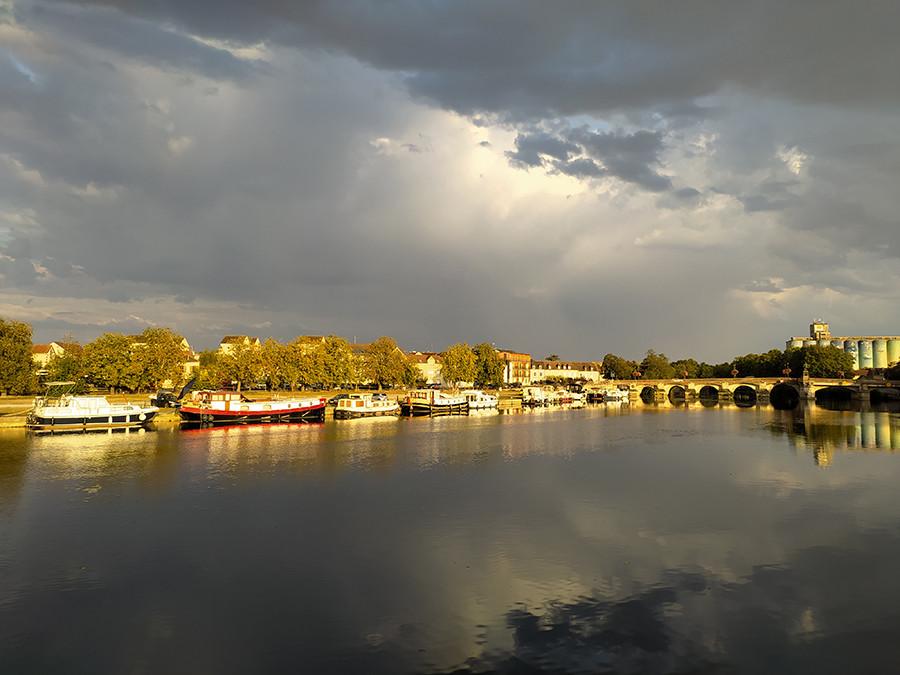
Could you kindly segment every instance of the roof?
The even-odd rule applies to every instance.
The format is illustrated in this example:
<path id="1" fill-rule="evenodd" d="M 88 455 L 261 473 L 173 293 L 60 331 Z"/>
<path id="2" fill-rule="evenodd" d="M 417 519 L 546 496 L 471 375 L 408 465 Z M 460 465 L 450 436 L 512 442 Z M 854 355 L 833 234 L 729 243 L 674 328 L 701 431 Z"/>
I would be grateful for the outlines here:
<path id="1" fill-rule="evenodd" d="M 259 338 L 251 336 L 245 335 L 229 335 L 222 338 L 220 344 L 239 344 L 248 341 L 252 342 L 258 340 Z"/>
<path id="2" fill-rule="evenodd" d="M 407 353 L 408 358 L 417 363 L 427 363 L 429 357 L 433 357 L 437 362 L 442 363 L 443 360 L 441 354 L 436 352 L 420 352 L 416 351 Z"/>
<path id="3" fill-rule="evenodd" d="M 51 344 L 34 344 L 32 347 L 32 354 L 42 354 L 49 353 L 51 349 Z"/>
<path id="4" fill-rule="evenodd" d="M 560 361 L 552 360 L 532 360 L 532 368 L 548 370 L 554 369 L 573 370 L 597 370 L 599 367 L 597 362 Z"/>

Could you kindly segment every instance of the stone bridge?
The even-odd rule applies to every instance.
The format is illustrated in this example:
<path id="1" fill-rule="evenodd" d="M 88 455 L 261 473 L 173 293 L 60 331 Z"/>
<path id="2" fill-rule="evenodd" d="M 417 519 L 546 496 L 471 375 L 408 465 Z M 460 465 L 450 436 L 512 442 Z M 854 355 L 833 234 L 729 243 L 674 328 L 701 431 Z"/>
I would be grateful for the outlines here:
<path id="1" fill-rule="evenodd" d="M 777 407 L 792 407 L 802 400 L 862 400 L 875 402 L 882 399 L 900 399 L 900 382 L 877 380 L 816 378 L 711 378 L 707 379 L 636 380 L 607 381 L 593 387 L 602 388 L 611 386 L 628 387 L 630 399 L 640 399 L 647 402 L 698 400 L 702 402 L 732 401 L 739 404 L 753 405 L 758 402 L 770 402 Z"/>

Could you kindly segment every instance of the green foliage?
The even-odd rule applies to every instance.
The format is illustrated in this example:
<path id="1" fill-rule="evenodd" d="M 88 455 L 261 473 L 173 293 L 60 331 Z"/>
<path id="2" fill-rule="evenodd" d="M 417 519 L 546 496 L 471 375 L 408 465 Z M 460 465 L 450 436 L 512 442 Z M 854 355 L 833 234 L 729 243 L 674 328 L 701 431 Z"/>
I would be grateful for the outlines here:
<path id="1" fill-rule="evenodd" d="M 653 350 L 648 350 L 646 355 L 639 367 L 639 369 L 644 379 L 671 379 L 675 377 L 675 369 L 664 354 L 654 352 Z"/>
<path id="2" fill-rule="evenodd" d="M 190 356 L 190 352 L 184 345 L 184 338 L 167 328 L 151 327 L 132 340 L 130 345 L 136 382 L 133 389 L 144 390 L 160 388 L 167 379 L 177 386 L 183 379 L 184 365 Z"/>
<path id="3" fill-rule="evenodd" d="M 670 362 L 675 372 L 675 377 L 682 378 L 696 378 L 700 376 L 701 364 L 691 357 L 687 359 L 681 359 Z"/>
<path id="4" fill-rule="evenodd" d="M 738 371 L 740 376 L 747 377 L 777 377 L 781 376 L 786 364 L 786 357 L 784 352 L 778 349 L 774 349 L 762 354 L 749 354 L 735 358 L 732 363 L 734 369 Z"/>
<path id="5" fill-rule="evenodd" d="M 321 381 L 325 387 L 332 389 L 342 387 L 354 383 L 359 379 L 356 370 L 352 350 L 348 341 L 339 336 L 326 336 L 321 344 L 323 371 Z"/>
<path id="6" fill-rule="evenodd" d="M 51 381 L 73 381 L 77 383 L 76 392 L 80 393 L 85 390 L 83 356 L 83 349 L 80 344 L 72 342 L 61 343 L 65 351 L 61 356 L 55 356 L 51 358 L 47 366 L 48 372 L 46 380 Z"/>
<path id="7" fill-rule="evenodd" d="M 377 385 L 379 389 L 392 386 L 399 383 L 407 384 L 414 383 L 418 374 L 411 372 L 416 370 L 407 357 L 397 345 L 393 338 L 383 336 L 374 341 L 366 348 L 363 363 L 364 375 L 371 381 Z"/>
<path id="8" fill-rule="evenodd" d="M 228 354 L 220 354 L 218 361 L 218 372 L 223 381 L 227 383 L 235 383 L 238 390 L 257 383 L 262 379 L 264 372 L 264 367 L 261 353 L 263 349 L 251 345 L 237 344 Z"/>
<path id="9" fill-rule="evenodd" d="M 476 373 L 476 355 L 467 343 L 458 343 L 449 347 L 442 355 L 443 363 L 441 373 L 442 377 L 445 382 L 454 386 L 459 382 L 474 382 Z"/>
<path id="10" fill-rule="evenodd" d="M 842 349 L 832 346 L 820 346 L 816 345 L 790 349 L 785 352 L 785 361 L 791 369 L 791 375 L 798 378 L 805 372 L 811 377 L 836 377 L 842 372 L 849 377 L 853 370 L 853 357 Z"/>
<path id="11" fill-rule="evenodd" d="M 115 390 L 135 391 L 139 379 L 137 370 L 131 352 L 132 339 L 119 333 L 105 333 L 86 345 L 83 350 L 82 361 L 82 368 L 85 376 L 89 383 L 99 388 Z"/>
<path id="12" fill-rule="evenodd" d="M 499 388 L 503 382 L 503 375 L 504 365 L 495 348 L 489 343 L 484 342 L 477 345 L 473 349 L 475 357 L 475 370 L 474 381 L 476 386 L 488 388 Z"/>
<path id="13" fill-rule="evenodd" d="M 32 357 L 32 333 L 29 325 L 18 321 L 0 319 L 0 388 L 7 394 L 24 394 L 33 391 L 36 385 Z"/>
<path id="14" fill-rule="evenodd" d="M 631 379 L 632 375 L 638 368 L 638 364 L 634 361 L 628 360 L 610 353 L 605 355 L 601 365 L 602 374 L 606 379 L 620 380 Z"/>

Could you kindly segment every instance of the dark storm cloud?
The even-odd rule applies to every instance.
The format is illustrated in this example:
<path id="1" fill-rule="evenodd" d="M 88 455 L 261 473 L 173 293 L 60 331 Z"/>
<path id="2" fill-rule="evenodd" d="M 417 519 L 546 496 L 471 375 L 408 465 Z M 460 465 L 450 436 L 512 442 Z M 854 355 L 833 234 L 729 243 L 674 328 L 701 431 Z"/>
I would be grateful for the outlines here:
<path id="1" fill-rule="evenodd" d="M 579 114 L 662 104 L 679 106 L 731 84 L 764 94 L 804 101 L 860 105 L 900 101 L 900 79 L 895 76 L 895 28 L 900 22 L 900 4 L 877 0 L 862 6 L 842 1 L 721 3 L 710 0 L 664 3 L 645 0 L 623 3 L 513 1 L 420 3 L 413 0 L 297 3 L 283 0 L 204 2 L 133 0 L 98 1 L 134 14 L 173 23 L 193 33 L 246 42 L 266 40 L 338 50 L 380 68 L 405 73 L 413 91 L 463 113 L 487 111 L 515 118 Z"/>
<path id="2" fill-rule="evenodd" d="M 60 33 L 119 53 L 131 59 L 164 68 L 197 72 L 211 78 L 242 80 L 264 71 L 263 65 L 237 58 L 226 50 L 210 46 L 149 21 L 130 17 L 117 11 L 104 8 L 83 8 L 40 4 L 19 13 L 20 19 L 36 29 Z"/>
<path id="3" fill-rule="evenodd" d="M 542 166 L 545 156 L 565 161 L 573 154 L 579 152 L 579 147 L 572 143 L 545 132 L 539 132 L 531 134 L 519 134 L 515 141 L 516 150 L 505 153 L 513 164 L 524 168 Z"/>
<path id="4" fill-rule="evenodd" d="M 505 153 L 512 164 L 521 168 L 548 166 L 564 174 L 580 178 L 594 178 L 610 176 L 654 192 L 664 191 L 671 187 L 671 179 L 660 174 L 653 168 L 661 164 L 660 155 L 664 148 L 662 133 L 642 130 L 633 133 L 615 132 L 597 132 L 581 127 L 552 134 L 544 131 L 518 133 L 515 143 L 516 151 Z"/>

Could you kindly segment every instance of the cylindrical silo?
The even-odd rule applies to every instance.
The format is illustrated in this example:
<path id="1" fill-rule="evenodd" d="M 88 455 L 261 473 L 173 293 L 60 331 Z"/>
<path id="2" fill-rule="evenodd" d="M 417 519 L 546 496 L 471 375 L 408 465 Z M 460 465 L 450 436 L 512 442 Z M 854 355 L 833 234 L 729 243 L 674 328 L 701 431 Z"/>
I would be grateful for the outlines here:
<path id="1" fill-rule="evenodd" d="M 862 447 L 867 448 L 872 448 L 876 447 L 876 429 L 875 416 L 873 412 L 863 412 L 861 415 L 861 430 L 862 434 L 861 441 Z"/>
<path id="2" fill-rule="evenodd" d="M 859 340 L 858 344 L 860 368 L 870 368 L 874 367 L 873 350 L 873 345 L 871 340 Z"/>
<path id="3" fill-rule="evenodd" d="M 887 348 L 887 339 L 879 338 L 873 341 L 873 362 L 875 368 L 887 368 L 888 363 Z"/>
<path id="4" fill-rule="evenodd" d="M 802 348 L 804 343 L 802 339 L 793 339 L 789 341 L 789 348 L 797 349 Z M 898 340 L 898 345 L 900 345 L 900 340 Z"/>
<path id="5" fill-rule="evenodd" d="M 831 346 L 831 342 L 830 339 L 824 338 L 820 339 L 818 339 L 817 344 L 821 347 L 826 347 Z"/>
<path id="6" fill-rule="evenodd" d="M 890 414 L 886 412 L 875 412 L 876 422 L 876 447 L 883 449 L 891 449 L 890 422 Z"/>
<path id="7" fill-rule="evenodd" d="M 900 362 L 900 339 L 896 338 L 892 338 L 888 340 L 887 349 L 888 364 L 889 366 L 894 364 Z"/>
<path id="8" fill-rule="evenodd" d="M 844 340 L 844 351 L 848 353 L 852 356 L 853 360 L 853 370 L 859 370 L 860 366 L 859 358 L 858 345 L 856 340 Z"/>

